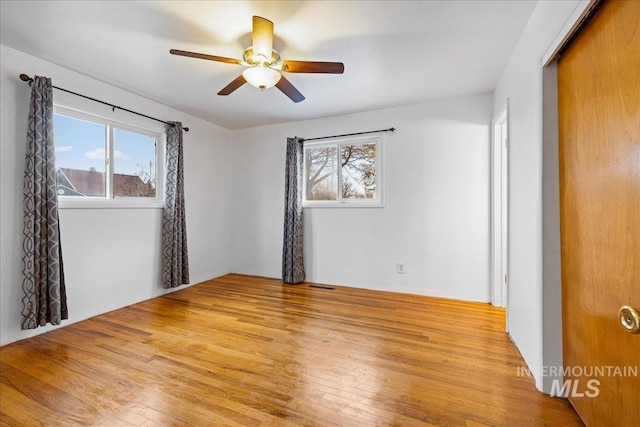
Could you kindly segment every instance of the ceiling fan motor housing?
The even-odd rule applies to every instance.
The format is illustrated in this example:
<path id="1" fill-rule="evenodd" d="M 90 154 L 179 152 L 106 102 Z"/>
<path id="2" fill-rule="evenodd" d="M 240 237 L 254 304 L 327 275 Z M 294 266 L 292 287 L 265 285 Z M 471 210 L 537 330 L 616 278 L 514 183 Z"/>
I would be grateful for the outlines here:
<path id="1" fill-rule="evenodd" d="M 263 55 L 255 54 L 252 46 L 245 50 L 243 55 L 243 59 L 247 66 L 264 65 L 273 68 L 277 68 L 280 64 L 280 55 L 276 50 L 272 49 L 272 53 L 271 58 L 265 58 Z"/>

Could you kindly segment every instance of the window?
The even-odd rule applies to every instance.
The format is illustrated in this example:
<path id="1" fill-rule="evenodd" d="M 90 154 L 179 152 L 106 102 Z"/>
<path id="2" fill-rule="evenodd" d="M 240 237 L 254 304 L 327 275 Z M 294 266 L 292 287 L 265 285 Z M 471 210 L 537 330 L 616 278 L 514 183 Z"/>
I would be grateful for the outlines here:
<path id="1" fill-rule="evenodd" d="M 162 134 L 149 131 L 115 122 L 98 117 L 56 107 L 54 115 L 54 134 L 57 174 L 57 191 L 62 207 L 93 207 L 105 205 L 121 206 L 125 204 L 150 204 L 159 207 L 161 204 L 160 177 Z"/>
<path id="2" fill-rule="evenodd" d="M 328 207 L 347 206 L 356 206 L 371 207 L 382 206 L 382 145 L 380 136 L 318 143 L 305 143 L 304 152 L 304 187 L 303 191 L 305 207 L 324 206 Z"/>

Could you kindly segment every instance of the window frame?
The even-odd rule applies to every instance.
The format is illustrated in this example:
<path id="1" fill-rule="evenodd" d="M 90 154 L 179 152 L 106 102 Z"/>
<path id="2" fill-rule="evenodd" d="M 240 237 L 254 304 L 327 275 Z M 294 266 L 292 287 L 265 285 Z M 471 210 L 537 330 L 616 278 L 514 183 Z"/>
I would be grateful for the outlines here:
<path id="1" fill-rule="evenodd" d="M 377 208 L 384 207 L 384 134 L 371 135 L 356 137 L 340 137 L 314 142 L 310 142 L 304 141 L 303 152 L 303 208 Z M 351 145 L 366 145 L 369 144 L 375 144 L 376 148 L 375 169 L 376 179 L 376 197 L 368 199 L 364 198 L 342 198 L 342 167 L 340 166 L 341 152 L 341 147 Z M 338 162 L 336 176 L 337 181 L 336 200 L 307 200 L 307 191 L 306 158 L 307 160 L 306 149 L 321 148 L 324 147 L 335 147 Z"/>
<path id="2" fill-rule="evenodd" d="M 146 127 L 117 120 L 60 105 L 54 104 L 54 113 L 74 119 L 105 125 L 105 197 L 90 196 L 84 197 L 58 195 L 58 208 L 63 209 L 86 209 L 121 208 L 147 208 L 158 209 L 164 207 L 164 173 L 165 151 L 166 131 L 159 126 L 154 129 L 150 126 Z M 114 137 L 116 128 L 121 130 L 140 134 L 156 140 L 156 156 L 155 163 L 156 185 L 156 197 L 113 197 L 114 155 Z"/>

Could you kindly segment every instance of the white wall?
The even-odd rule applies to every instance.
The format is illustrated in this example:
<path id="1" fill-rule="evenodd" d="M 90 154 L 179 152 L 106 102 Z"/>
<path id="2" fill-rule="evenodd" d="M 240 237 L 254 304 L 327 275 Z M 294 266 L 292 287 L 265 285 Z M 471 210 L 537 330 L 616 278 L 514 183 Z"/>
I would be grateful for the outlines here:
<path id="1" fill-rule="evenodd" d="M 0 345 L 50 330 L 50 326 L 30 331 L 20 331 L 21 300 L 22 186 L 26 137 L 26 125 L 30 87 L 18 78 L 20 73 L 44 75 L 52 78 L 54 85 L 69 89 L 160 118 L 181 121 L 191 129 L 185 136 L 185 188 L 191 284 L 229 273 L 231 264 L 230 253 L 231 153 L 231 132 L 210 123 L 2 45 L 0 49 L 1 144 L 0 201 L 1 226 L 0 231 Z M 61 234 L 70 318 L 65 325 L 165 293 L 160 284 L 160 239 L 161 209 L 64 209 L 60 211 Z M 152 127 L 155 123 L 120 111 L 112 112 L 109 108 L 55 90 L 53 101 L 128 123 Z"/>
<path id="2" fill-rule="evenodd" d="M 543 202 L 543 78 L 542 57 L 580 4 L 578 0 L 567 1 L 545 1 L 539 2 L 508 63 L 494 93 L 494 117 L 500 113 L 509 98 L 509 216 L 509 273 L 508 328 L 513 339 L 535 377 L 537 389 L 550 391 L 550 381 L 542 377 L 542 366 L 559 365 L 562 359 L 560 287 L 558 249 L 557 244 L 558 230 L 554 222 L 557 212 L 557 192 L 553 193 L 555 175 L 547 177 L 544 207 Z M 545 147 L 544 161 L 550 162 L 547 170 L 551 172 L 557 159 L 551 147 Z M 546 239 L 543 258 L 543 231 Z M 543 207 L 546 221 L 543 229 Z"/>
<path id="3" fill-rule="evenodd" d="M 284 201 L 284 167 L 287 136 L 313 137 L 395 127 L 395 133 L 385 133 L 385 208 L 305 208 L 305 262 L 307 281 L 479 301 L 490 301 L 489 238 L 489 187 L 491 95 L 478 95 L 415 105 L 306 121 L 233 131 L 233 251 L 232 268 L 234 272 L 280 278 Z M 405 263 L 406 275 L 396 274 L 395 264 L 398 260 Z"/>

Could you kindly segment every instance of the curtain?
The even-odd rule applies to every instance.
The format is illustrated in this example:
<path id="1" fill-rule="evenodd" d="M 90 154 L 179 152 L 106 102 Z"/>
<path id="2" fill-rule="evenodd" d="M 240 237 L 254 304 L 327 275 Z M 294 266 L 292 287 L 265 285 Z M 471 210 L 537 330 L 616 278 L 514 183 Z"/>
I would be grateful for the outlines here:
<path id="1" fill-rule="evenodd" d="M 282 279 L 285 283 L 294 284 L 303 282 L 305 278 L 303 254 L 303 211 L 302 207 L 303 155 L 303 140 L 296 137 L 287 139 L 285 178 L 285 207 L 282 264 Z"/>
<path id="2" fill-rule="evenodd" d="M 175 121 L 167 132 L 166 151 L 166 170 L 165 203 L 163 214 L 162 239 L 162 284 L 164 288 L 172 288 L 189 283 L 189 274 L 187 242 L 183 171 L 183 134 L 182 123 Z"/>
<path id="3" fill-rule="evenodd" d="M 53 91 L 51 79 L 35 75 L 31 88 L 28 122 L 23 190 L 23 302 L 21 329 L 34 329 L 39 326 L 44 326 L 48 323 L 55 325 L 68 318 L 68 314 L 59 227 L 53 123 Z"/>

